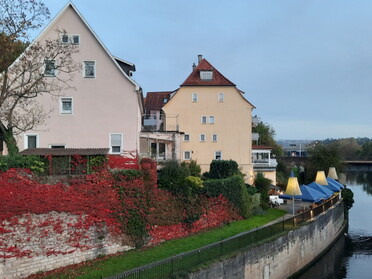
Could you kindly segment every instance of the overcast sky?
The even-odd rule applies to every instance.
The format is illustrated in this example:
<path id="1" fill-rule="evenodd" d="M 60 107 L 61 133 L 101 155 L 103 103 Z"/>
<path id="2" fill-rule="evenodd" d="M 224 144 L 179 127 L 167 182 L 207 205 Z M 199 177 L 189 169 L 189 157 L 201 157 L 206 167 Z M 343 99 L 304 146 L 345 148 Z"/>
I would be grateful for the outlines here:
<path id="1" fill-rule="evenodd" d="M 277 139 L 318 139 L 352 137 L 372 137 L 372 0 L 232 0 L 228 1 L 204 0 L 177 1 L 173 0 L 73 0 L 75 5 L 112 54 L 135 64 L 137 69 L 133 77 L 145 92 L 177 89 L 190 73 L 192 64 L 197 61 L 197 55 L 201 54 L 224 75 L 245 92 L 245 97 L 257 107 L 252 113 L 274 127 Z M 44 0 L 53 18 L 68 1 Z"/>

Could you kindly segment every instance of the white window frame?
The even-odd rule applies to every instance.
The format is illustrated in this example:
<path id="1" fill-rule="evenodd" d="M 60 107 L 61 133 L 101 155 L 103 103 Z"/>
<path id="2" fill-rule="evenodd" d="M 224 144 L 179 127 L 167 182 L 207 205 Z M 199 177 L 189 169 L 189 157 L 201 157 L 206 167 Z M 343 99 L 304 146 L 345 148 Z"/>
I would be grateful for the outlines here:
<path id="1" fill-rule="evenodd" d="M 69 115 L 73 114 L 73 98 L 71 97 L 60 97 L 60 114 L 67 115 L 65 114 Z M 66 100 L 70 100 L 71 102 L 71 110 L 64 110 L 63 106 L 63 102 Z"/>
<path id="2" fill-rule="evenodd" d="M 44 76 L 47 77 L 55 77 L 56 75 L 56 61 L 53 59 L 45 59 L 44 62 Z M 53 65 L 52 73 L 48 74 L 46 72 L 47 68 L 47 64 L 49 63 L 52 63 Z"/>
<path id="3" fill-rule="evenodd" d="M 190 140 L 190 135 L 188 134 L 184 134 L 183 141 L 185 142 L 189 142 Z"/>
<path id="4" fill-rule="evenodd" d="M 199 138 L 200 142 L 205 142 L 206 140 L 206 134 L 202 133 L 203 134 L 200 134 Z"/>
<path id="5" fill-rule="evenodd" d="M 209 116 L 209 124 L 215 124 L 215 117 L 213 116 Z"/>
<path id="6" fill-rule="evenodd" d="M 205 70 L 207 71 L 200 71 L 200 79 L 203 80 L 213 80 L 213 71 L 209 70 Z"/>
<path id="7" fill-rule="evenodd" d="M 60 40 L 61 44 L 68 44 L 70 42 L 70 38 L 68 34 L 66 33 L 64 33 L 60 35 Z M 63 41 L 63 37 L 66 36 L 67 37 L 67 41 L 65 42 Z"/>
<path id="8" fill-rule="evenodd" d="M 189 150 L 185 150 L 183 154 L 183 159 L 186 160 L 191 160 L 192 158 L 192 152 Z M 189 154 L 188 158 L 186 158 L 186 154 Z"/>
<path id="9" fill-rule="evenodd" d="M 211 141 L 214 142 L 218 142 L 218 134 L 212 134 Z"/>
<path id="10" fill-rule="evenodd" d="M 214 160 L 222 160 L 222 151 L 215 151 L 214 154 Z M 220 154 L 220 158 L 218 159 L 216 158 L 217 154 L 218 152 Z"/>
<path id="11" fill-rule="evenodd" d="M 201 124 L 207 124 L 207 116 L 203 115 L 201 117 Z M 205 121 L 202 120 L 206 119 L 205 120 Z"/>
<path id="12" fill-rule="evenodd" d="M 28 149 L 29 148 L 28 145 L 28 137 L 31 136 L 35 136 L 36 138 L 36 148 L 40 147 L 39 146 L 39 134 L 35 133 L 27 133 L 25 134 L 24 135 L 24 149 Z"/>
<path id="13" fill-rule="evenodd" d="M 196 93 L 192 93 L 192 102 L 195 102 L 193 103 L 198 102 L 198 94 Z"/>
<path id="14" fill-rule="evenodd" d="M 76 45 L 80 45 L 80 34 L 71 34 L 70 36 L 71 44 Z M 76 37 L 78 38 L 78 42 L 76 43 L 74 42 L 74 38 Z"/>
<path id="15" fill-rule="evenodd" d="M 83 77 L 86 78 L 91 79 L 95 79 L 96 77 L 96 61 L 92 60 L 86 60 L 84 61 L 83 62 Z M 86 67 L 86 63 L 95 63 L 93 64 L 94 66 L 94 72 L 93 76 L 87 76 L 86 73 L 85 69 Z"/>
<path id="16" fill-rule="evenodd" d="M 224 93 L 219 93 L 218 96 L 218 102 L 224 102 Z"/>
<path id="17" fill-rule="evenodd" d="M 123 133 L 110 133 L 109 136 L 109 140 L 110 154 L 121 154 L 123 150 Z M 112 136 L 114 135 L 119 135 L 121 136 L 120 151 L 118 152 L 113 152 L 112 140 Z"/>

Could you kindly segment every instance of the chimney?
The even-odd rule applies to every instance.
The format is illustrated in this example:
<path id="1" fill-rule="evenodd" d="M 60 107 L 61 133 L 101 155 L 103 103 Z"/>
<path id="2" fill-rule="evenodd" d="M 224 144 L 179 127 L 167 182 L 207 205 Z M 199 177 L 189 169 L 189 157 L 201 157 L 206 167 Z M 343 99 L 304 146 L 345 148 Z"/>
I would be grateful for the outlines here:
<path id="1" fill-rule="evenodd" d="M 194 64 L 193 62 L 192 68 L 193 72 L 195 70 L 196 66 L 195 62 Z"/>
<path id="2" fill-rule="evenodd" d="M 200 63 L 202 59 L 202 55 L 200 53 L 198 56 L 198 65 Z"/>

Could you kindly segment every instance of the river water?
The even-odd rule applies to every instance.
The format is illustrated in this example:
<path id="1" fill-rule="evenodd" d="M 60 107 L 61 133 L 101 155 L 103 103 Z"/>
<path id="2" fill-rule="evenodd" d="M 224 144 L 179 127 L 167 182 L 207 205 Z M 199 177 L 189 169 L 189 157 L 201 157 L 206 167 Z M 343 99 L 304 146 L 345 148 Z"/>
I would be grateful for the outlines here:
<path id="1" fill-rule="evenodd" d="M 295 278 L 300 279 L 368 279 L 372 278 L 372 172 L 361 172 L 346 172 L 346 178 L 347 186 L 353 191 L 355 202 L 349 213 L 349 228 L 346 236 L 341 237 L 329 251 L 317 262 L 302 274 Z"/>

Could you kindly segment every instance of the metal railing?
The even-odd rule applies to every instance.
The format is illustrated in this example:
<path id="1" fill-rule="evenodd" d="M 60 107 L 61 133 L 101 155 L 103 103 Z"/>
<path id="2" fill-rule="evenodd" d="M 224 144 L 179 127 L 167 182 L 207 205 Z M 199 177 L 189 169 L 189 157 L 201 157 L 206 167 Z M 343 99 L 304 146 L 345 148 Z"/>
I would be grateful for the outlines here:
<path id="1" fill-rule="evenodd" d="M 185 272 L 199 265 L 236 252 L 247 247 L 269 240 L 283 234 L 288 231 L 299 227 L 303 224 L 317 216 L 322 214 L 333 206 L 338 207 L 343 205 L 342 201 L 338 195 L 333 197 L 324 203 L 316 207 L 301 213 L 293 217 L 265 226 L 248 231 L 226 239 L 203 247 L 199 249 L 187 252 L 156 262 L 106 278 L 107 279 L 145 279 L 167 278 L 178 273 Z"/>

